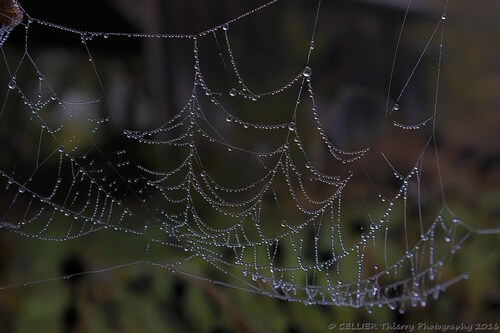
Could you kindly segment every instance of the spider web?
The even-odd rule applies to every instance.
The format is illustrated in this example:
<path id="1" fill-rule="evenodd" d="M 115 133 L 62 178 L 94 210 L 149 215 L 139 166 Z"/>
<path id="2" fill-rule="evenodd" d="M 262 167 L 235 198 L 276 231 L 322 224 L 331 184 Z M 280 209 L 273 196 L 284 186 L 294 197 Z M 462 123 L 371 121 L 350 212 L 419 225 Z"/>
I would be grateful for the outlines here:
<path id="1" fill-rule="evenodd" d="M 1 232 L 54 243 L 85 239 L 98 235 L 120 234 L 124 247 L 132 243 L 138 249 L 135 258 L 77 274 L 97 274 L 142 263 L 218 284 L 281 299 L 314 304 L 362 307 L 386 306 L 404 312 L 406 306 L 425 306 L 430 296 L 437 299 L 442 291 L 468 274 L 443 278 L 442 270 L 475 230 L 463 222 L 446 204 L 436 139 L 441 61 L 443 56 L 447 1 L 443 2 L 442 12 L 433 18 L 434 26 L 402 82 L 393 80 L 398 63 L 399 47 L 412 1 L 408 1 L 395 52 L 385 104 L 384 129 L 403 141 L 416 135 L 426 138 L 423 145 L 411 148 L 413 161 L 406 166 L 379 146 L 342 145 L 332 137 L 322 98 L 315 88 L 314 55 L 321 12 L 321 1 L 309 26 L 311 34 L 302 65 L 289 72 L 288 79 L 267 90 L 259 89 L 240 68 L 241 56 L 233 46 L 240 44 L 236 26 L 280 3 L 274 0 L 210 29 L 196 34 L 152 34 L 84 31 L 69 28 L 33 17 L 14 1 L 10 3 L 23 18 L 2 25 L 0 42 L 4 61 L 3 85 L 7 88 L 0 116 L 2 131 L 9 131 L 10 119 L 22 118 L 23 129 L 16 129 L 12 148 L 1 162 Z M 99 45 L 121 41 L 146 39 L 182 42 L 194 68 L 185 102 L 161 125 L 124 128 L 112 117 L 113 97 L 105 67 L 99 65 Z M 429 49 L 437 45 L 435 63 L 435 101 L 417 122 L 407 123 L 401 113 L 408 87 L 414 83 Z M 68 64 L 82 69 L 86 78 L 75 72 L 68 89 L 51 73 L 61 70 L 44 66 L 42 53 L 31 47 L 33 30 L 63 38 L 73 49 L 75 62 Z M 383 184 L 369 168 L 374 162 L 390 172 L 392 188 Z M 4 288 L 71 278 L 73 274 L 4 285 Z M 422 202 L 429 183 L 440 184 L 430 206 Z M 24 37 L 24 50 L 9 49 L 10 33 Z M 222 73 L 215 73 L 208 53 L 214 53 L 226 70 Z M 367 222 L 352 232 L 354 216 L 361 216 Z M 91 88 L 83 79 L 93 81 Z"/>

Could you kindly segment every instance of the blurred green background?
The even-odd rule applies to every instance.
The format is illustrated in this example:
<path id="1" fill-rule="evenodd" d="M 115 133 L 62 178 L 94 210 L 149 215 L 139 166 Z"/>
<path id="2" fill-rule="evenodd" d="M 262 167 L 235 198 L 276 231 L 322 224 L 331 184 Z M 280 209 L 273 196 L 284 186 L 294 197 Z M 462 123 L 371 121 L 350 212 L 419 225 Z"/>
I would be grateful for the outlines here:
<path id="1" fill-rule="evenodd" d="M 137 265 L 83 276 L 70 280 L 57 280 L 22 286 L 23 282 L 46 279 L 68 273 L 114 266 L 139 260 L 145 244 L 111 232 L 100 232 L 89 241 L 84 239 L 62 242 L 49 242 L 27 238 L 0 230 L 0 286 L 22 284 L 0 291 L 0 332 L 327 332 L 329 323 L 353 322 L 398 323 L 497 323 L 500 312 L 500 254 L 497 235 L 473 236 L 443 273 L 450 278 L 467 271 L 471 278 L 452 286 L 436 301 L 430 299 L 426 308 L 409 308 L 403 315 L 383 307 L 369 314 L 366 310 L 290 303 L 203 282 L 144 265 Z M 464 221 L 476 228 L 496 228 L 500 217 L 499 167 L 500 154 L 498 109 L 500 105 L 500 47 L 498 42 L 500 2 L 492 1 L 453 0 L 449 5 L 445 31 L 445 44 L 438 104 L 438 144 L 447 203 Z M 415 151 L 407 146 L 420 146 L 425 137 L 410 137 L 403 147 L 382 123 L 392 58 L 407 3 L 403 1 L 375 0 L 353 1 L 322 1 L 311 67 L 322 116 L 333 141 L 345 147 L 358 148 L 373 138 L 403 166 L 414 162 Z M 109 99 L 109 110 L 87 109 L 95 118 L 108 116 L 112 119 L 106 133 L 94 138 L 98 144 L 111 149 L 122 128 L 151 129 L 171 118 L 182 106 L 192 89 L 192 42 L 181 40 L 112 38 L 88 43 Z M 158 0 L 56 1 L 27 1 L 20 4 L 34 17 L 88 31 L 196 33 L 225 22 L 257 6 L 254 1 L 162 1 Z M 286 82 L 304 67 L 317 5 L 315 1 L 282 1 L 231 25 L 231 45 L 249 86 L 265 91 Z M 61 96 L 90 96 L 99 91 L 78 37 L 34 24 L 30 29 L 29 51 Z M 413 1 L 398 54 L 393 95 L 399 91 L 441 15 L 444 1 Z M 433 103 L 439 47 L 433 42 L 401 103 L 400 121 L 408 123 L 423 121 Z M 36 132 L 20 135 L 28 116 L 9 106 L 0 117 L 0 144 L 4 168 L 23 162 L 23 156 L 32 156 L 36 150 Z M 200 39 L 201 60 L 205 62 L 206 78 L 210 85 L 229 91 L 228 76 L 214 39 Z M 5 44 L 6 63 L 14 64 L 23 50 L 24 29 L 17 27 Z M 273 110 L 295 102 L 295 91 L 270 105 Z M 387 165 L 371 163 L 370 169 L 383 183 Z M 145 156 L 151 166 L 166 165 L 161 155 Z M 0 86 L 7 87 L 8 73 L 2 68 Z M 83 128 L 66 126 L 68 137 Z M 427 185 L 430 192 L 440 191 L 437 183 Z M 33 73 L 24 73 L 24 81 L 33 80 Z M 242 104 L 242 114 L 254 111 Z M 321 162 L 321 150 L 311 154 Z M 0 193 L 0 200 L 7 202 L 7 193 Z M 356 210 L 345 201 L 344 210 Z M 206 273 L 211 267 L 199 267 L 200 272 Z M 279 116 L 269 112 L 269 121 Z M 218 160 L 208 163 L 217 167 Z"/>

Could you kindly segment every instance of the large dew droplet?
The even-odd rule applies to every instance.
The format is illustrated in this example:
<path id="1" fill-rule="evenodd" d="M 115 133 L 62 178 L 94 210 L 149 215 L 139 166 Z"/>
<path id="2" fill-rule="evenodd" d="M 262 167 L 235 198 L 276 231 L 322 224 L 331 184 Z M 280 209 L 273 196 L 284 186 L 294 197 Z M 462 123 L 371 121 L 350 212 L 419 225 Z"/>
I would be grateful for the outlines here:
<path id="1" fill-rule="evenodd" d="M 16 79 L 11 79 L 8 84 L 8 88 L 12 90 L 15 89 L 16 89 L 17 85 L 17 84 L 15 80 Z"/>
<path id="2" fill-rule="evenodd" d="M 304 77 L 310 77 L 312 73 L 312 71 L 310 67 L 305 67 L 302 74 L 303 74 Z"/>
<path id="3" fill-rule="evenodd" d="M 229 95 L 233 97 L 237 95 L 237 90 L 234 88 L 233 88 L 229 91 Z"/>
<path id="4" fill-rule="evenodd" d="M 289 123 L 288 128 L 290 131 L 294 131 L 296 130 L 296 126 L 294 122 L 290 122 L 292 123 Z"/>
<path id="5" fill-rule="evenodd" d="M 230 30 L 229 29 L 229 23 L 228 25 L 227 23 L 223 25 L 222 28 L 224 31 Z"/>

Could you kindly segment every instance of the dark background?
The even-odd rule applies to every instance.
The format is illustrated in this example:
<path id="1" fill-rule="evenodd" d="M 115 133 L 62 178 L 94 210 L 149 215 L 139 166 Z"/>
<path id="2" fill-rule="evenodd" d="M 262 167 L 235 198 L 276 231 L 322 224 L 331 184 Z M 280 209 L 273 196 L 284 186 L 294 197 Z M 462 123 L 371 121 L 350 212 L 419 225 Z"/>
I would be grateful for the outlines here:
<path id="1" fill-rule="evenodd" d="M 500 267 L 497 235 L 474 235 L 445 271 L 450 277 L 467 271 L 471 278 L 451 287 L 437 301 L 431 300 L 426 308 L 412 308 L 402 315 L 384 308 L 369 315 L 365 309 L 313 306 L 284 302 L 171 274 L 165 270 L 138 266 L 83 276 L 69 281 L 47 281 L 39 284 L 9 288 L 0 292 L 0 332 L 325 332 L 330 322 L 459 323 L 497 323 L 500 305 Z M 445 34 L 445 48 L 441 73 L 437 138 L 448 205 L 470 225 L 476 228 L 493 228 L 499 224 L 499 171 L 500 149 L 498 140 L 500 93 L 500 48 L 496 40 L 500 26 L 497 17 L 500 5 L 494 1 L 455 0 L 449 4 Z M 315 49 L 310 63 L 323 118 L 332 140 L 343 147 L 359 148 L 374 140 L 404 166 L 412 162 L 420 146 L 429 133 L 424 130 L 422 137 L 405 136 L 404 147 L 384 128 L 385 99 L 393 55 L 406 4 L 396 1 L 324 1 L 319 18 Z M 99 144 L 110 149 L 118 139 L 123 128 L 151 129 L 168 120 L 183 106 L 192 86 L 192 43 L 188 40 L 124 38 L 88 42 L 109 99 L 109 109 L 93 109 L 95 116 L 109 116 L 111 120 L 107 133 L 96 138 Z M 33 17 L 87 31 L 165 33 L 196 33 L 221 24 L 256 7 L 255 1 L 156 1 L 61 1 L 22 1 L 21 5 Z M 282 1 L 231 25 L 232 46 L 248 84 L 257 91 L 265 91 L 286 82 L 304 67 L 316 6 L 314 1 Z M 84 241 L 62 243 L 31 240 L 0 230 L 0 285 L 10 285 L 93 269 L 128 262 L 138 247 L 111 233 L 103 233 L 89 244 Z M 91 95 L 96 91 L 95 78 L 82 59 L 86 56 L 77 37 L 37 25 L 30 27 L 29 53 L 40 61 L 42 71 L 62 94 L 81 93 Z M 414 1 L 400 46 L 391 99 L 391 105 L 440 17 L 443 5 L 440 1 Z M 438 48 L 434 41 L 423 59 L 422 68 L 411 82 L 401 103 L 397 119 L 404 123 L 417 123 L 425 119 L 434 102 Z M 17 130 L 26 122 L 26 116 L 9 107 L 0 118 L 0 144 L 4 168 L 33 154 L 35 135 L 26 142 Z M 229 91 L 228 75 L 213 40 L 200 40 L 201 59 L 206 62 L 206 77 L 213 86 Z M 24 32 L 18 26 L 4 45 L 9 64 L 22 51 Z M 385 185 L 387 165 L 368 159 L 365 166 Z M 276 108 L 295 100 L 292 93 L 274 103 Z M 161 156 L 147 157 L 152 165 L 162 165 Z M 9 79 L 2 67 L 1 85 L 6 87 Z M 429 184 L 429 192 L 437 193 L 439 184 Z M 313 155 L 321 161 L 321 151 L 314 151 Z"/>

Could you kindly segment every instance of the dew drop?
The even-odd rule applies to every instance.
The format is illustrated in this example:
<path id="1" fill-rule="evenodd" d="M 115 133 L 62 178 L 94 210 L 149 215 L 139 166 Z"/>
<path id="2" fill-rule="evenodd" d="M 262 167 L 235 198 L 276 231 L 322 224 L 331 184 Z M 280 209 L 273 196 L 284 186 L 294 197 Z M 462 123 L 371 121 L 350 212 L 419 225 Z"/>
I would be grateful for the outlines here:
<path id="1" fill-rule="evenodd" d="M 222 28 L 224 31 L 230 30 L 229 29 L 229 23 L 228 25 L 227 23 L 223 25 Z"/>
<path id="2" fill-rule="evenodd" d="M 294 131 L 296 130 L 296 126 L 294 122 L 290 122 L 292 123 L 289 123 L 288 128 L 290 131 Z"/>
<path id="3" fill-rule="evenodd" d="M 399 104 L 395 104 L 393 107 L 393 111 L 398 111 L 400 107 Z"/>
<path id="4" fill-rule="evenodd" d="M 229 91 L 229 95 L 233 97 L 237 95 L 237 92 L 235 88 L 233 88 Z"/>
<path id="5" fill-rule="evenodd" d="M 304 77 L 310 77 L 312 73 L 312 71 L 310 67 L 305 67 L 302 74 L 303 74 Z"/>
<path id="6" fill-rule="evenodd" d="M 17 87 L 17 83 L 16 83 L 15 79 L 11 79 L 8 84 L 8 88 L 12 90 L 16 88 Z"/>

